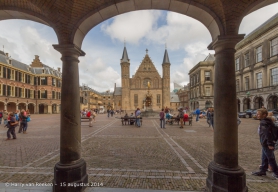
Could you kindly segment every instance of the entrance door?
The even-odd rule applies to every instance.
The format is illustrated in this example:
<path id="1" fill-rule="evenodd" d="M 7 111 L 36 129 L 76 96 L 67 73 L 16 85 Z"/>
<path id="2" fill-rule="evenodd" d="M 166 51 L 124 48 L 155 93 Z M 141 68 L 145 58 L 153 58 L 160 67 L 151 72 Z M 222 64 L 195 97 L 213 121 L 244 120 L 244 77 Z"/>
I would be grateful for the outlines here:
<path id="1" fill-rule="evenodd" d="M 151 99 L 152 98 L 148 97 L 146 99 L 146 107 L 150 107 L 152 103 Z"/>
<path id="2" fill-rule="evenodd" d="M 39 104 L 39 114 L 44 114 L 44 104 Z"/>

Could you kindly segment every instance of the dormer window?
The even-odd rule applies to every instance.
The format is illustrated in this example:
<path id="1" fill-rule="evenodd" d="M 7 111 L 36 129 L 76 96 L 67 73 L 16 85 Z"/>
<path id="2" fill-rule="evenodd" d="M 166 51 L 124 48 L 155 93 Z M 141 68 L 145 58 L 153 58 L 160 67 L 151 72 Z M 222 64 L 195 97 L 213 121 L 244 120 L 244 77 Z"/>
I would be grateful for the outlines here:
<path id="1" fill-rule="evenodd" d="M 12 64 L 12 60 L 10 58 L 9 60 L 9 64 L 11 65 Z"/>
<path id="2" fill-rule="evenodd" d="M 45 73 L 45 71 L 46 70 L 42 69 L 42 73 Z"/>

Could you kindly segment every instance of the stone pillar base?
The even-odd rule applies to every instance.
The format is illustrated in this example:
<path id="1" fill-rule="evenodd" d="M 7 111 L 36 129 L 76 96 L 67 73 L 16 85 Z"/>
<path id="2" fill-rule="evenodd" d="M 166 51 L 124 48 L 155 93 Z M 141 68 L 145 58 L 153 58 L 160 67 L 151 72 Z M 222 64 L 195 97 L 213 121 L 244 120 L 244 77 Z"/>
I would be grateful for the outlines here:
<path id="1" fill-rule="evenodd" d="M 208 167 L 208 177 L 206 181 L 206 191 L 209 192 L 247 192 L 248 190 L 247 186 L 246 185 L 246 176 L 244 170 L 240 167 L 231 169 L 218 166 L 213 162 L 211 162 Z"/>
<path id="2" fill-rule="evenodd" d="M 87 184 L 88 186 L 88 176 L 86 172 L 86 162 L 82 159 L 79 160 L 73 164 L 67 164 L 65 165 L 60 163 L 60 162 L 55 165 L 54 170 L 53 191 L 54 192 L 62 192 L 60 191 L 67 192 L 81 192 L 85 190 L 86 186 Z"/>

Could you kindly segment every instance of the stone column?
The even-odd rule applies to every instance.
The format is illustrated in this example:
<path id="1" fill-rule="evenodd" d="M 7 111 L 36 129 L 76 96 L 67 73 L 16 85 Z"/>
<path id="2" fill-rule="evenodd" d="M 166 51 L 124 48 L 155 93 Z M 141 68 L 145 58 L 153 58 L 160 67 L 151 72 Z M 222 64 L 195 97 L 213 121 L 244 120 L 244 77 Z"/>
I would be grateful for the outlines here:
<path id="1" fill-rule="evenodd" d="M 48 105 L 48 114 L 52 114 L 53 113 L 52 109 L 52 105 Z"/>
<path id="2" fill-rule="evenodd" d="M 246 178 L 244 170 L 238 165 L 238 138 L 237 115 L 236 83 L 235 76 L 235 60 L 234 56 L 235 52 L 235 46 L 239 41 L 243 39 L 244 35 L 236 35 L 234 36 L 219 36 L 215 41 L 210 44 L 208 48 L 215 50 L 215 72 L 214 95 L 214 158 L 208 167 L 208 177 L 206 183 L 207 191 L 214 192 L 244 192 L 248 191 L 246 184 Z M 229 111 L 229 113 L 225 112 Z"/>
<path id="3" fill-rule="evenodd" d="M 81 129 L 80 108 L 79 101 L 80 103 L 79 84 L 79 75 L 78 62 L 79 64 L 78 56 L 84 56 L 85 54 L 81 49 L 77 47 L 73 44 L 68 44 L 66 45 L 53 45 L 54 48 L 60 52 L 62 56 L 61 59 L 63 64 L 62 67 L 62 77 L 61 100 L 61 110 L 60 139 L 60 161 L 55 165 L 54 172 L 53 191 L 56 192 L 64 191 L 65 192 L 76 192 L 83 191 L 86 187 L 70 187 L 66 185 L 69 183 L 88 183 L 88 176 L 86 172 L 86 163 L 81 157 Z M 63 185 L 64 182 L 66 186 Z"/>
<path id="4" fill-rule="evenodd" d="M 35 114 L 39 114 L 39 104 L 38 104 L 36 105 L 35 106 Z"/>

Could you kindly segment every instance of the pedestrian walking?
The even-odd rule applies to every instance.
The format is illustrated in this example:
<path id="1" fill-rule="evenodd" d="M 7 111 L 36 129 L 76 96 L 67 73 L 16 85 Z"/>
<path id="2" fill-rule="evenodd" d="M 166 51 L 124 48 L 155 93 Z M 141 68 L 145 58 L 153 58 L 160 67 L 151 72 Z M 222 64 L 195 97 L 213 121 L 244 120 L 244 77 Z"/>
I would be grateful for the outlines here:
<path id="1" fill-rule="evenodd" d="M 214 130 L 214 108 L 211 108 L 210 113 L 210 123 Z"/>
<path id="2" fill-rule="evenodd" d="M 19 124 L 18 123 L 15 118 L 14 115 L 14 113 L 12 112 L 8 115 L 10 116 L 9 120 L 10 118 L 9 122 L 7 122 L 8 131 L 7 132 L 7 139 L 5 140 L 11 140 L 11 136 L 14 138 L 12 139 L 16 139 L 15 127 Z"/>
<path id="3" fill-rule="evenodd" d="M 94 126 L 92 125 L 93 119 L 92 114 L 92 110 L 89 110 L 86 115 L 87 115 L 87 116 L 89 119 L 89 127 L 90 127 Z"/>
<path id="4" fill-rule="evenodd" d="M 135 115 L 136 119 L 136 124 L 139 128 L 141 126 L 140 121 L 140 119 L 141 115 L 140 117 L 141 113 L 140 108 L 137 108 Z"/>
<path id="5" fill-rule="evenodd" d="M 165 115 L 163 107 L 159 115 L 160 117 L 160 127 L 165 129 Z"/>
<path id="6" fill-rule="evenodd" d="M 92 110 L 92 114 L 93 122 L 95 123 L 96 122 L 96 118 L 97 114 L 94 110 Z"/>
<path id="7" fill-rule="evenodd" d="M 23 130 L 23 134 L 27 134 L 27 117 L 26 112 L 23 108 L 23 110 L 21 110 L 20 117 L 19 116 L 20 120 L 21 124 L 20 122 L 20 128 L 19 132 L 20 134 L 21 130 Z"/>
<path id="8" fill-rule="evenodd" d="M 8 114 L 7 110 L 4 110 L 3 115 L 4 122 L 4 126 L 6 126 L 8 122 Z"/>
<path id="9" fill-rule="evenodd" d="M 180 120 L 180 128 L 183 128 L 184 123 L 183 122 L 184 117 L 184 113 L 182 108 L 181 108 L 178 110 L 179 112 L 178 116 Z"/>
<path id="10" fill-rule="evenodd" d="M 211 124 L 211 108 L 208 108 L 207 113 L 206 117 L 207 115 L 207 122 L 210 128 Z"/>
<path id="11" fill-rule="evenodd" d="M 107 113 L 109 119 L 110 114 L 110 110 L 108 109 L 107 108 Z"/>
<path id="12" fill-rule="evenodd" d="M 197 108 L 195 112 L 196 114 L 196 122 L 200 121 L 199 120 L 200 111 L 198 107 Z"/>
<path id="13" fill-rule="evenodd" d="M 260 171 L 252 172 L 252 175 L 257 176 L 261 176 L 266 175 L 266 172 L 269 164 L 273 170 L 273 174 L 272 176 L 276 179 L 278 179 L 278 169 L 274 153 L 274 145 L 272 132 L 272 128 L 274 125 L 271 119 L 267 118 L 268 112 L 266 109 L 258 109 L 257 112 L 257 117 L 260 121 L 259 129 L 258 130 L 260 138 L 260 142 L 262 147 L 262 152 L 261 159 L 262 163 L 260 167 Z"/>

